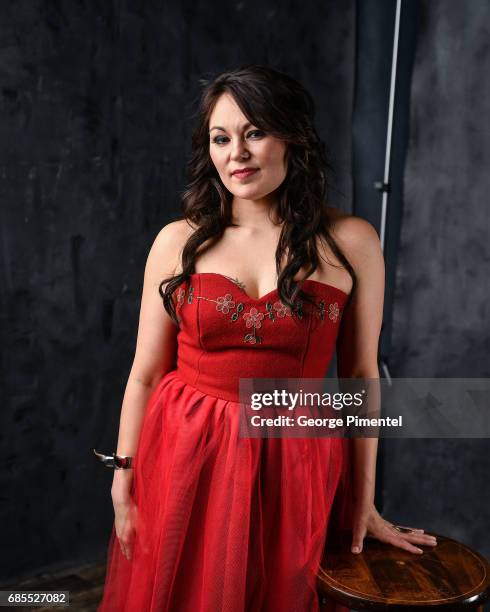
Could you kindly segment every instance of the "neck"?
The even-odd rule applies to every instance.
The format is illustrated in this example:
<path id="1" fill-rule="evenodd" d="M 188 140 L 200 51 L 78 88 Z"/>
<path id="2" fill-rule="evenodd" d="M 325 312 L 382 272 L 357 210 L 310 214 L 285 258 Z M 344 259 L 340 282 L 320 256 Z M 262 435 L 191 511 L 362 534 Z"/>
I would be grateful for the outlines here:
<path id="1" fill-rule="evenodd" d="M 275 227 L 279 222 L 277 215 L 277 200 L 269 196 L 256 200 L 248 200 L 234 196 L 232 203 L 232 222 L 241 227 L 253 230 L 263 229 L 268 226 Z"/>

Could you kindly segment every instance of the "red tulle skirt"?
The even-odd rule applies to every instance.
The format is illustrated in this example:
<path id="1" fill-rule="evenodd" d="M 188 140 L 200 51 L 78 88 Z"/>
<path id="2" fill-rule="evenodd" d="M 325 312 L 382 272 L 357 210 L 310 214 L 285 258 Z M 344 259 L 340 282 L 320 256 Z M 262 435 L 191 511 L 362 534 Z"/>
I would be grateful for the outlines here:
<path id="1" fill-rule="evenodd" d="M 148 402 L 134 464 L 132 496 L 136 510 L 136 529 L 131 561 L 124 558 L 113 526 L 109 543 L 105 586 L 98 612 L 311 612 L 319 610 L 315 576 L 324 551 L 327 528 L 337 528 L 346 520 L 343 496 L 348 474 L 348 440 L 340 438 L 286 439 L 239 438 L 240 404 L 208 395 L 180 379 L 175 369 L 163 377 Z M 330 603 L 332 610 L 347 610 Z"/>

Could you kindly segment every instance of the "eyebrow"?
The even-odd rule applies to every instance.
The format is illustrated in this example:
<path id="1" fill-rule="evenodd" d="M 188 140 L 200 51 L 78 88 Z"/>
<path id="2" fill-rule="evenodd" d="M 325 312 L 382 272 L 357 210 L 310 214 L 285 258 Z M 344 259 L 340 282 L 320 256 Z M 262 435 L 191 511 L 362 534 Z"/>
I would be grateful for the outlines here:
<path id="1" fill-rule="evenodd" d="M 213 130 L 219 130 L 227 132 L 226 131 L 226 129 L 222 127 L 218 126 L 213 126 L 213 127 L 209 129 L 209 133 Z M 243 130 L 252 125 L 249 121 L 242 126 L 242 130 Z"/>

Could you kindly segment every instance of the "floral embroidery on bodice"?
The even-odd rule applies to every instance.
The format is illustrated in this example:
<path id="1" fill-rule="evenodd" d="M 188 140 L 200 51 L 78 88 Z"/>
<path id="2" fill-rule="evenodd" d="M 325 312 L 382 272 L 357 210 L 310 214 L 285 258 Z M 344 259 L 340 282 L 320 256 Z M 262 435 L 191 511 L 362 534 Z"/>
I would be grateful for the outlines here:
<path id="1" fill-rule="evenodd" d="M 192 273 L 173 293 L 178 321 L 176 370 L 180 378 L 198 389 L 224 399 L 239 401 L 240 380 L 254 377 L 269 378 L 323 377 L 334 352 L 342 315 L 348 296 L 341 290 L 325 283 L 308 279 L 303 284 L 303 290 L 313 298 L 313 304 L 298 295 L 291 309 L 281 302 L 277 288 L 258 298 L 249 296 L 240 282 L 219 273 Z"/>
<path id="2" fill-rule="evenodd" d="M 243 301 L 235 294 L 230 293 L 218 294 L 196 295 L 194 286 L 191 281 L 187 288 L 179 287 L 176 293 L 176 311 L 180 321 L 179 312 L 185 302 L 192 305 L 195 300 L 204 300 L 215 303 L 215 310 L 227 316 L 227 319 L 232 322 L 237 322 L 241 324 L 240 329 L 244 329 L 243 342 L 254 344 L 263 342 L 263 337 L 257 332 L 271 322 L 293 316 L 291 308 L 278 300 L 267 299 L 264 305 L 252 306 L 246 306 Z M 337 322 L 340 312 L 338 301 L 328 302 L 328 317 L 333 323 Z M 316 304 L 315 316 L 319 318 L 322 324 L 325 319 L 326 304 L 324 299 L 320 299 Z M 260 302 L 260 299 L 253 300 L 245 292 L 243 283 L 230 277 L 216 273 L 216 275 L 237 285 L 249 301 Z M 304 315 L 304 306 L 302 300 L 298 299 L 295 302 L 294 314 L 301 320 Z M 270 298 L 274 292 L 269 292 L 264 298 Z M 324 283 L 317 283 L 328 286 Z M 211 275 L 215 273 L 206 273 Z"/>

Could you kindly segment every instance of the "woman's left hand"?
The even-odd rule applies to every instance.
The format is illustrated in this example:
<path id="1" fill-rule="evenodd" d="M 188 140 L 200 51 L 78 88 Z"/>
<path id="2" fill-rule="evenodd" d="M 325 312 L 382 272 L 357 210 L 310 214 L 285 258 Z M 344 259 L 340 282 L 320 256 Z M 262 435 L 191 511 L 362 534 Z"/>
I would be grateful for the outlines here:
<path id="1" fill-rule="evenodd" d="M 423 529 L 411 528 L 412 532 L 405 533 L 397 530 L 393 524 L 387 521 L 379 514 L 374 505 L 358 505 L 354 511 L 352 530 L 353 536 L 351 551 L 356 554 L 362 551 L 364 538 L 368 536 L 416 554 L 422 554 L 423 550 L 417 547 L 416 544 L 429 546 L 433 546 L 437 545 L 436 537 L 425 534 Z"/>

